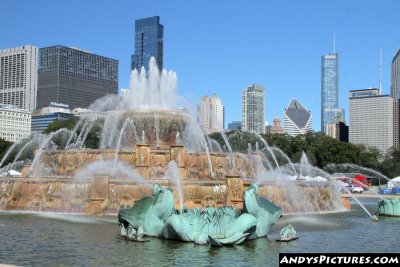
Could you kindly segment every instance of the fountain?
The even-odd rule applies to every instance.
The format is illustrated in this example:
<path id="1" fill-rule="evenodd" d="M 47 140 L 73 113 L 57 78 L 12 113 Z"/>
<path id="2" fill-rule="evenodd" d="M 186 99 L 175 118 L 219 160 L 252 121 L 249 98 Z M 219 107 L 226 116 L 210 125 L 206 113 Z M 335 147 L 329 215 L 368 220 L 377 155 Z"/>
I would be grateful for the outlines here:
<path id="1" fill-rule="evenodd" d="M 187 108 L 178 107 L 176 93 L 176 73 L 164 71 L 160 72 L 153 58 L 150 62 L 149 72 L 133 70 L 129 92 L 121 97 L 108 96 L 94 102 L 90 107 L 90 112 L 78 120 L 74 128 L 70 131 L 61 130 L 39 138 L 39 142 L 29 141 L 38 145 L 32 161 L 27 160 L 22 168 L 23 178 L 6 177 L 0 180 L 3 187 L 0 197 L 1 208 L 7 210 L 26 210 L 85 213 L 94 214 L 116 214 L 120 208 L 129 208 L 137 201 L 151 194 L 151 184 L 158 184 L 162 187 L 173 187 L 176 193 L 174 205 L 175 214 L 186 219 L 204 209 L 217 214 L 230 211 L 221 209 L 226 206 L 235 207 L 234 217 L 243 213 L 245 209 L 243 195 L 256 182 L 258 197 L 266 198 L 281 208 L 283 213 L 323 212 L 339 210 L 342 208 L 338 187 L 330 180 L 303 179 L 298 181 L 297 176 L 300 171 L 288 159 L 286 165 L 279 165 L 276 157 L 284 153 L 269 145 L 258 133 L 245 133 L 252 136 L 254 143 L 244 142 L 244 153 L 235 152 L 230 142 L 233 135 L 227 136 L 221 132 L 226 151 L 222 151 L 221 144 L 205 135 Z M 89 148 L 86 144 L 91 129 L 96 129 L 100 124 L 100 129 L 96 134 L 99 138 L 97 148 Z M 1 161 L 2 165 L 14 150 L 30 148 L 29 143 L 22 145 L 13 145 Z M 209 242 L 223 243 L 216 234 Z M 237 138 L 241 138 L 241 133 L 235 133 Z"/>

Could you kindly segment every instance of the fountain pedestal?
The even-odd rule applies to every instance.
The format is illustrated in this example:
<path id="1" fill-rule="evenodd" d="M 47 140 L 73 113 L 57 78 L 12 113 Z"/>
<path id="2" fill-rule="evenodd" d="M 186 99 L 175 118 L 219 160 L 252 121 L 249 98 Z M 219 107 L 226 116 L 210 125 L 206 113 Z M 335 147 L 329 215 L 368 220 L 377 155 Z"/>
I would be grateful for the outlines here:
<path id="1" fill-rule="evenodd" d="M 89 184 L 88 197 L 88 203 L 85 209 L 85 213 L 94 215 L 103 214 L 105 210 L 108 206 L 109 200 L 109 177 L 104 175 L 93 176 L 90 186 Z"/>
<path id="2" fill-rule="evenodd" d="M 24 164 L 22 168 L 21 175 L 23 177 L 29 177 L 30 164 Z"/>
<path id="3" fill-rule="evenodd" d="M 344 208 L 347 209 L 351 209 L 351 198 L 346 196 L 341 196 L 341 202 Z"/>
<path id="4" fill-rule="evenodd" d="M 171 160 L 174 160 L 180 168 L 184 168 L 186 167 L 185 162 L 185 153 L 183 145 L 171 145 L 170 150 Z"/>
<path id="5" fill-rule="evenodd" d="M 150 163 L 150 145 L 148 144 L 137 144 L 136 151 L 136 158 L 135 163 L 136 167 L 149 167 Z"/>
<path id="6" fill-rule="evenodd" d="M 244 191 L 243 182 L 239 175 L 232 174 L 228 174 L 224 177 L 226 177 L 227 191 L 227 201 L 226 205 L 241 209 L 243 208 L 243 193 Z"/>

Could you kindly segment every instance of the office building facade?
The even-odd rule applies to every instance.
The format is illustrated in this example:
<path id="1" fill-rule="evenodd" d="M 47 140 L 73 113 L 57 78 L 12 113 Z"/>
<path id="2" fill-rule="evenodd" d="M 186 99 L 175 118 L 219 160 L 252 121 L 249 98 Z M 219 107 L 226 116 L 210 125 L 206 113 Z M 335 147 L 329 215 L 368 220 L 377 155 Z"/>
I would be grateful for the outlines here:
<path id="1" fill-rule="evenodd" d="M 241 121 L 233 121 L 230 123 L 228 123 L 228 130 L 241 130 Z"/>
<path id="2" fill-rule="evenodd" d="M 379 89 L 373 88 L 374 89 L 356 90 L 350 91 L 349 96 L 349 143 L 362 144 L 368 147 L 377 147 L 383 154 L 387 153 L 388 149 L 393 146 L 393 108 L 394 104 L 393 99 L 390 95 L 379 95 Z"/>
<path id="3" fill-rule="evenodd" d="M 285 110 L 284 117 L 284 132 L 291 136 L 295 136 L 303 134 L 312 131 L 312 115 L 310 111 L 306 110 L 300 102 L 293 98 Z"/>
<path id="4" fill-rule="evenodd" d="M 52 102 L 63 103 L 69 105 L 72 109 L 77 107 L 86 108 L 97 99 L 110 94 L 118 94 L 118 62 L 117 60 L 93 54 L 89 52 L 74 48 L 59 45 L 40 49 L 39 54 L 38 85 L 38 95 L 37 108 L 48 106 Z"/>
<path id="5" fill-rule="evenodd" d="M 336 134 L 332 132 L 332 127 L 334 127 L 334 129 L 339 122 L 345 123 L 345 113 L 344 109 L 338 108 L 334 108 L 332 109 L 326 109 L 327 113 L 328 113 L 332 123 L 330 124 L 325 124 L 325 128 L 324 132 L 325 134 L 334 138 Z"/>
<path id="6" fill-rule="evenodd" d="M 242 128 L 241 126 L 242 131 L 254 131 L 258 133 L 264 133 L 264 87 L 260 85 L 252 84 L 242 91 Z"/>
<path id="7" fill-rule="evenodd" d="M 335 117 L 336 115 L 334 111 L 336 109 L 338 109 L 339 83 L 339 62 L 337 53 L 329 53 L 321 57 L 321 131 L 326 133 L 326 125 L 335 124 L 338 122 Z"/>
<path id="8" fill-rule="evenodd" d="M 215 94 L 211 96 L 203 96 L 200 104 L 198 109 L 199 113 L 199 121 L 200 125 L 205 133 L 211 133 L 216 132 L 223 131 L 224 127 L 224 107 L 220 98 Z"/>
<path id="9" fill-rule="evenodd" d="M 349 142 L 349 126 L 348 126 L 343 122 L 337 122 L 339 123 L 327 125 L 326 128 L 326 134 L 337 140 L 344 142 Z"/>
<path id="10" fill-rule="evenodd" d="M 56 121 L 66 120 L 74 116 L 73 115 L 70 110 L 68 105 L 65 104 L 52 102 L 49 106 L 39 109 L 32 113 L 31 126 L 31 131 L 41 133 L 47 129 L 48 125 Z"/>
<path id="11" fill-rule="evenodd" d="M 397 147 L 399 146 L 400 138 L 400 104 L 400 50 L 399 48 L 392 60 L 391 69 L 391 98 L 392 96 L 394 102 L 393 105 L 393 139 L 394 137 L 393 144 L 396 148 Z"/>
<path id="12" fill-rule="evenodd" d="M 25 46 L 12 48 L 8 49 L 0 50 L 0 103 L 8 105 L 13 105 L 21 109 L 32 111 L 36 108 L 37 86 L 37 56 L 38 51 L 37 47 L 27 45 Z"/>
<path id="13" fill-rule="evenodd" d="M 41 133 L 47 129 L 50 124 L 56 121 L 60 121 L 70 119 L 74 115 L 70 113 L 58 112 L 53 112 L 51 113 L 47 113 L 43 115 L 32 115 L 31 124 L 31 131 Z"/>
<path id="14" fill-rule="evenodd" d="M 141 19 L 135 21 L 135 40 L 134 53 L 131 58 L 131 70 L 135 69 L 140 70 L 143 66 L 147 71 L 149 64 L 151 57 L 154 57 L 159 68 L 161 71 L 163 68 L 163 44 L 164 26 L 160 24 L 160 20 L 159 16 L 150 17 Z"/>
<path id="15" fill-rule="evenodd" d="M 10 142 L 17 142 L 29 136 L 31 132 L 31 114 L 28 110 L 24 109 L 20 109 L 19 107 L 11 105 L 5 104 L 0 104 L 0 138 L 4 139 Z"/>

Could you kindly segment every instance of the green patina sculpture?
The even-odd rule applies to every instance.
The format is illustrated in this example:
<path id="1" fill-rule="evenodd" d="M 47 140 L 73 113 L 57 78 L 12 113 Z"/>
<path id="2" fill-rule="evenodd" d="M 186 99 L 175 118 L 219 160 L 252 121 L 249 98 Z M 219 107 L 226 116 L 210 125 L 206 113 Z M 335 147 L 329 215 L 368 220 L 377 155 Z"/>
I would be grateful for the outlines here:
<path id="1" fill-rule="evenodd" d="M 214 208 L 210 207 L 202 209 L 185 209 L 177 212 L 174 208 L 174 200 L 173 195 L 170 189 L 165 189 L 156 184 L 154 185 L 153 196 L 139 201 L 130 209 L 121 209 L 118 215 L 119 224 L 121 228 L 121 235 L 130 238 L 137 238 L 139 230 L 145 235 L 192 242 L 199 244 L 205 244 L 210 243 L 217 246 L 239 244 L 248 239 L 254 239 L 259 237 L 266 236 L 270 228 L 278 219 L 282 213 L 281 209 L 268 200 L 257 195 L 258 186 L 253 184 L 244 192 L 244 207 L 242 211 L 231 207 Z"/>
<path id="2" fill-rule="evenodd" d="M 163 228 L 166 220 L 175 212 L 174 205 L 174 199 L 173 192 L 169 189 L 163 188 L 156 183 L 153 187 L 153 196 L 144 198 L 135 203 L 133 207 L 129 209 L 121 209 L 118 213 L 118 219 L 121 230 L 121 235 L 131 238 L 135 238 L 138 232 L 148 236 L 154 236 L 158 237 L 162 236 Z"/>
<path id="3" fill-rule="evenodd" d="M 400 199 L 383 199 L 378 202 L 379 214 L 381 216 L 400 216 Z"/>
<path id="4" fill-rule="evenodd" d="M 295 230 L 292 226 L 291 224 L 281 230 L 280 233 L 280 241 L 289 241 L 297 239 L 296 235 L 296 231 Z"/>

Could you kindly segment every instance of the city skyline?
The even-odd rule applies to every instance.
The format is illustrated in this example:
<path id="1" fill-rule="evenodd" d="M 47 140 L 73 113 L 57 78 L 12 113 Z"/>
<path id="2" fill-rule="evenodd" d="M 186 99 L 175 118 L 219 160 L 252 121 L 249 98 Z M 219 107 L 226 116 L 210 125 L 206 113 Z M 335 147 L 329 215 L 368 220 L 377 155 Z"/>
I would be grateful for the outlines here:
<path id="1" fill-rule="evenodd" d="M 249 84 L 256 83 L 265 86 L 265 118 L 271 125 L 274 117 L 283 118 L 284 109 L 291 98 L 295 97 L 312 111 L 314 119 L 313 130 L 320 131 L 320 56 L 333 50 L 333 33 L 336 32 L 336 50 L 340 55 L 339 102 L 341 107 L 348 111 L 348 90 L 379 86 L 379 49 L 383 48 L 383 94 L 390 92 L 390 63 L 400 43 L 399 27 L 395 22 L 396 9 L 400 4 L 395 1 L 352 3 L 338 1 L 335 6 L 319 3 L 289 1 L 275 2 L 254 1 L 250 4 L 229 2 L 230 15 L 221 17 L 221 12 L 225 10 L 226 0 L 216 3 L 208 2 L 186 4 L 174 1 L 167 3 L 152 1 L 137 8 L 127 0 L 113 6 L 110 1 L 99 1 L 96 5 L 79 2 L 80 10 L 74 8 L 74 4 L 53 3 L 49 1 L 39 1 L 32 3 L 17 1 L 6 1 L 2 4 L 6 12 L 0 19 L 3 30 L 0 34 L 0 49 L 32 44 L 40 48 L 58 44 L 76 47 L 119 60 L 119 87 L 127 88 L 129 83 L 130 56 L 134 52 L 132 46 L 134 36 L 132 31 L 135 20 L 158 15 L 167 29 L 164 35 L 164 68 L 175 71 L 178 76 L 178 93 L 186 98 L 195 107 L 203 94 L 218 93 L 226 108 L 225 128 L 228 122 L 240 120 L 241 90 Z M 106 10 L 114 19 L 108 20 L 96 15 L 89 20 L 86 13 L 89 9 L 99 14 Z M 28 20 L 21 16 L 17 21 L 10 19 L 16 16 L 17 13 L 36 14 Z M 336 20 L 327 20 L 327 7 L 336 16 Z M 365 20 L 379 14 L 378 19 Z M 52 12 L 61 8 L 66 12 Z M 68 18 L 74 14 L 74 21 Z M 213 9 L 208 8 L 213 3 Z"/>

